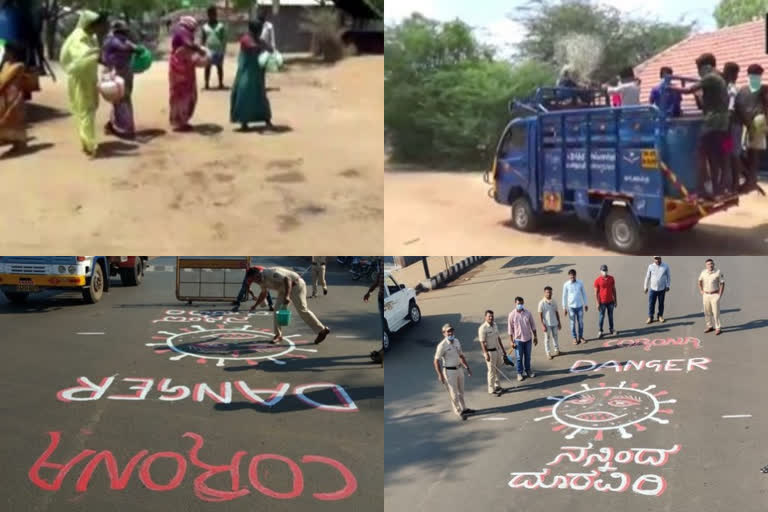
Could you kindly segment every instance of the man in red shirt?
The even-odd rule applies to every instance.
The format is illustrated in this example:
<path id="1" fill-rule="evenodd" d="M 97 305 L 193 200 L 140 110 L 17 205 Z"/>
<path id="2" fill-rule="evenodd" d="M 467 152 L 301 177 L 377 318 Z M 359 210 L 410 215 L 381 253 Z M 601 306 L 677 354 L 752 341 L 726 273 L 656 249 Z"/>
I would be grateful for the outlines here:
<path id="1" fill-rule="evenodd" d="M 614 278 L 608 274 L 608 266 L 604 264 L 600 267 L 601 275 L 595 279 L 594 285 L 599 315 L 599 329 L 598 338 L 602 338 L 605 313 L 607 311 L 608 315 L 610 335 L 618 334 L 618 331 L 614 332 L 613 310 L 617 307 L 617 295 Z"/>

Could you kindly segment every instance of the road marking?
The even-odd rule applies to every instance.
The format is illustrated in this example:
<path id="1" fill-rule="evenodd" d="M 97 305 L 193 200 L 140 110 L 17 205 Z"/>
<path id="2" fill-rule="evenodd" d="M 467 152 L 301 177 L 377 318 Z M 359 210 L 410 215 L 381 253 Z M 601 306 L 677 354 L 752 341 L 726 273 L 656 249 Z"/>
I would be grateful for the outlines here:
<path id="1" fill-rule="evenodd" d="M 345 339 L 352 339 L 359 338 L 359 336 L 336 336 L 336 338 Z"/>
<path id="2" fill-rule="evenodd" d="M 106 333 L 102 332 L 79 332 L 75 334 L 82 335 L 103 335 Z"/>
<path id="3" fill-rule="evenodd" d="M 482 421 L 503 421 L 507 419 L 508 418 L 500 417 L 490 417 L 488 418 L 483 418 Z"/>
<path id="4" fill-rule="evenodd" d="M 750 418 L 753 416 L 750 414 L 742 414 L 738 415 L 723 415 L 722 418 Z"/>

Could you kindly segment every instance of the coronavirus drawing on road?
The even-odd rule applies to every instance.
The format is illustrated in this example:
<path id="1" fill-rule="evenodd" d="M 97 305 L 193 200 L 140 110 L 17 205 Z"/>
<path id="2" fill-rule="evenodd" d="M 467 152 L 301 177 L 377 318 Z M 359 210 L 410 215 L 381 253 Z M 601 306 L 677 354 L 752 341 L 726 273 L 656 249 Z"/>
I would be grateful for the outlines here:
<path id="1" fill-rule="evenodd" d="M 563 389 L 564 397 L 547 397 L 556 402 L 551 408 L 542 408 L 552 413 L 535 419 L 539 421 L 552 418 L 556 424 L 551 430 L 556 431 L 570 431 L 565 435 L 565 439 L 572 439 L 577 435 L 583 433 L 594 433 L 594 440 L 602 440 L 606 431 L 617 431 L 623 440 L 634 437 L 626 428 L 633 426 L 639 433 L 647 429 L 642 423 L 652 421 L 666 425 L 670 420 L 658 417 L 659 414 L 672 414 L 672 409 L 662 408 L 663 404 L 676 403 L 675 399 L 662 400 L 658 398 L 667 395 L 667 391 L 651 392 L 657 386 L 651 385 L 641 389 L 636 382 L 626 387 L 626 381 L 622 381 L 618 386 L 610 386 L 601 382 L 597 388 L 582 383 L 583 390 L 575 391 Z"/>
<path id="2" fill-rule="evenodd" d="M 316 353 L 316 349 L 302 347 L 302 345 L 310 345 L 309 341 L 293 340 L 301 335 L 284 336 L 284 342 L 280 344 L 272 344 L 273 332 L 268 329 L 257 330 L 250 325 L 239 327 L 232 327 L 225 324 L 217 324 L 215 329 L 197 325 L 181 328 L 179 332 L 159 331 L 157 336 L 153 337 L 154 342 L 146 343 L 148 347 L 153 347 L 157 354 L 171 354 L 169 358 L 172 362 L 188 358 L 194 359 L 201 365 L 213 359 L 217 366 L 225 366 L 226 362 L 244 362 L 250 365 L 257 365 L 261 362 L 268 361 L 281 365 L 287 364 L 283 359 L 298 358 L 303 359 L 307 357 L 299 352 Z"/>

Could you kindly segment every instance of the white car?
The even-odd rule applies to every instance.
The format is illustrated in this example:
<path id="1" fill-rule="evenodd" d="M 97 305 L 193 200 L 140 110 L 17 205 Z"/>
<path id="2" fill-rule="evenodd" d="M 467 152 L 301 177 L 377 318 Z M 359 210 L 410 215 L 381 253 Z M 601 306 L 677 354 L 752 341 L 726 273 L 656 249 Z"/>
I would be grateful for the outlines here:
<path id="1" fill-rule="evenodd" d="M 408 324 L 417 324 L 421 319 L 421 313 L 416 301 L 416 293 L 414 289 L 408 288 L 403 284 L 399 284 L 389 272 L 385 271 L 384 282 L 384 311 L 383 346 L 384 351 L 388 351 L 390 347 L 390 335 L 398 331 Z"/>

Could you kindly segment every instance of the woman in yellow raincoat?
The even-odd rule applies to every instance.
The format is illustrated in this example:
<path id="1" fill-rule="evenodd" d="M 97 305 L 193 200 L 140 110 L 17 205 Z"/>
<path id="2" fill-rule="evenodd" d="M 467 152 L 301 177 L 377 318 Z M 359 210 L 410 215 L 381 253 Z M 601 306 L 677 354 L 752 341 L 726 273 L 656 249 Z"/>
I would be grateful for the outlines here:
<path id="1" fill-rule="evenodd" d="M 69 76 L 68 86 L 71 111 L 78 125 L 83 151 L 90 156 L 96 156 L 98 145 L 96 138 L 95 117 L 99 102 L 98 83 L 98 69 L 100 54 L 100 45 L 97 37 L 106 33 L 108 26 L 108 20 L 107 15 L 85 10 L 80 12 L 79 20 L 76 28 L 65 41 L 61 50 L 60 63 Z"/>

